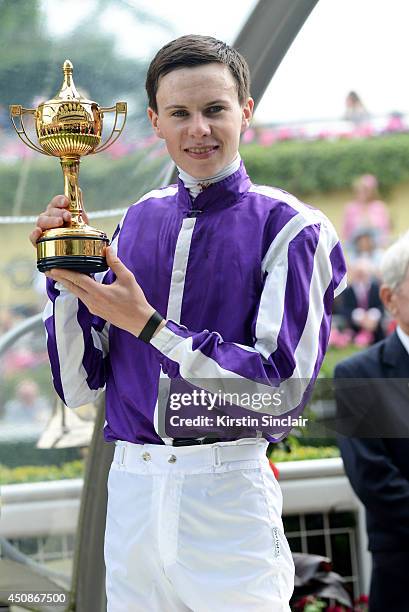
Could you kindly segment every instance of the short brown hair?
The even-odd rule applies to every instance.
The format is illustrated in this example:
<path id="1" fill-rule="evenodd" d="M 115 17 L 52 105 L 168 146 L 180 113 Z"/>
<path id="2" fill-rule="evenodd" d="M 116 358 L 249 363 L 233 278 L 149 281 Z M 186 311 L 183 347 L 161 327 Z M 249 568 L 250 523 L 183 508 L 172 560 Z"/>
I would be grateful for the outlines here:
<path id="1" fill-rule="evenodd" d="M 237 86 L 239 103 L 244 105 L 250 95 L 250 76 L 248 64 L 239 52 L 225 43 L 210 36 L 194 35 L 185 35 L 170 42 L 161 48 L 154 57 L 148 69 L 145 87 L 147 92 L 149 106 L 157 113 L 157 103 L 156 96 L 160 78 L 174 70 L 180 68 L 191 67 L 216 62 L 226 65 L 229 69 L 236 82 Z"/>

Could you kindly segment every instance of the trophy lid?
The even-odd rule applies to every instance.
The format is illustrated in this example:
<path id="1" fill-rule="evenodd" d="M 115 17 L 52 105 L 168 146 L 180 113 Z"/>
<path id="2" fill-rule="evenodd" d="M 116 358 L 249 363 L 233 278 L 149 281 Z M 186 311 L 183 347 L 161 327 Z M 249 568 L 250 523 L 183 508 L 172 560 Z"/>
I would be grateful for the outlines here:
<path id="1" fill-rule="evenodd" d="M 55 97 L 43 103 L 43 105 L 49 105 L 62 102 L 63 101 L 76 101 L 87 104 L 95 104 L 95 102 L 87 99 L 80 95 L 75 86 L 73 78 L 73 63 L 68 59 L 66 59 L 62 67 L 64 78 L 60 91 L 55 96 Z"/>

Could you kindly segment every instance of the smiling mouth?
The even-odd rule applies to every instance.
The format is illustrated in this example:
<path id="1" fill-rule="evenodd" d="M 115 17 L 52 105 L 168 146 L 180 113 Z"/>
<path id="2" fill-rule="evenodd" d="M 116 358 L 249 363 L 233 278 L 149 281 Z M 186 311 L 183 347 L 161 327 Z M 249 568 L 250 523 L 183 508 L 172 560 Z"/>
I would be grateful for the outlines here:
<path id="1" fill-rule="evenodd" d="M 188 152 L 196 154 L 205 154 L 210 152 L 220 147 L 217 145 L 213 146 L 199 147 L 190 147 L 185 149 L 185 152 Z"/>

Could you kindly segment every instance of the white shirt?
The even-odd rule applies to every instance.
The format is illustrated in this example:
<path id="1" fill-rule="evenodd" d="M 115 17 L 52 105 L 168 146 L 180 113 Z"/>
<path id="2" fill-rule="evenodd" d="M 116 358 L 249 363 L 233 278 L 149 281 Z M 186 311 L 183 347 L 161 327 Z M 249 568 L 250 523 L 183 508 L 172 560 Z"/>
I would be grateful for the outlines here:
<path id="1" fill-rule="evenodd" d="M 240 166 L 241 158 L 238 152 L 233 161 L 213 176 L 204 178 L 198 179 L 190 175 L 179 167 L 177 167 L 179 172 L 179 178 L 183 181 L 184 185 L 189 192 L 193 201 L 200 192 L 211 184 L 221 181 L 237 171 Z"/>
<path id="2" fill-rule="evenodd" d="M 404 347 L 408 353 L 409 355 L 409 335 L 404 332 L 400 326 L 397 326 L 396 331 L 398 336 Z"/>

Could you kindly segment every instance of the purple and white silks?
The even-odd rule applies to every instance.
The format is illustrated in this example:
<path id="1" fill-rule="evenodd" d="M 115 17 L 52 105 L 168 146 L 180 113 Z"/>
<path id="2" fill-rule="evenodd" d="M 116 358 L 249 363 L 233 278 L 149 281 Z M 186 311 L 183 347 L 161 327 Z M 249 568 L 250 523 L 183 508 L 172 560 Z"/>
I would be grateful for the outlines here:
<path id="1" fill-rule="evenodd" d="M 215 393 L 215 386 L 226 391 L 237 381 L 245 383 L 250 391 L 287 387 L 287 401 L 270 414 L 296 416 L 300 414 L 319 371 L 328 343 L 333 299 L 346 287 L 346 267 L 337 234 L 323 213 L 308 206 L 281 189 L 251 184 L 242 162 L 238 171 L 200 193 L 193 203 L 182 182 L 147 194 L 127 210 L 114 235 L 112 244 L 121 260 L 134 274 L 149 303 L 169 321 L 148 346 L 129 333 L 91 315 L 83 303 L 57 283 L 47 280 L 49 299 L 44 314 L 48 348 L 56 391 L 68 406 L 75 407 L 95 400 L 102 391 L 106 389 L 106 420 L 103 434 L 108 442 L 118 439 L 138 443 L 165 443 L 157 432 L 159 379 L 164 378 L 202 381 L 200 387 Z M 100 283 L 111 284 L 115 278 L 111 270 L 95 277 Z M 273 441 L 279 439 L 285 432 L 281 429 L 264 436 Z"/>

